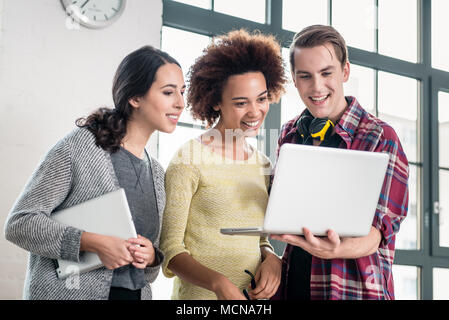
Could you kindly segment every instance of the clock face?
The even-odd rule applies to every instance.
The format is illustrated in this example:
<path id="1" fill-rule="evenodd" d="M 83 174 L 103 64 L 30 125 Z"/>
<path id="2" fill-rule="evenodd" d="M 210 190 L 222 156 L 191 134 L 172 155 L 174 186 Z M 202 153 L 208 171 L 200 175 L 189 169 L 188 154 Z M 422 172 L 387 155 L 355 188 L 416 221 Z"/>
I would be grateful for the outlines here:
<path id="1" fill-rule="evenodd" d="M 113 23 L 121 14 L 125 8 L 126 0 L 61 0 L 66 12 L 76 21 L 85 26 L 92 28 L 100 28 L 105 27 Z"/>

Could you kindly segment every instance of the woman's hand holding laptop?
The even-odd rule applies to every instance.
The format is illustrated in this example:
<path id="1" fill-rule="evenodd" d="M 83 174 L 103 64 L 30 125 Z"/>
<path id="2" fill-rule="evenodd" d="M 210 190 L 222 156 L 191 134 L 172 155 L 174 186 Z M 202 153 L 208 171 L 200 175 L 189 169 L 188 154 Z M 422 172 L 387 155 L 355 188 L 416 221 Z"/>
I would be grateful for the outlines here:
<path id="1" fill-rule="evenodd" d="M 148 239 L 138 234 L 138 238 L 134 238 L 128 239 L 127 243 L 130 243 L 129 250 L 135 260 L 132 262 L 133 266 L 139 269 L 143 269 L 154 264 L 156 259 L 155 251 L 152 242 Z"/>
<path id="2" fill-rule="evenodd" d="M 107 269 L 115 269 L 133 262 L 133 258 L 128 248 L 130 245 L 127 241 L 118 237 L 109 236 L 88 232 L 83 232 L 81 238 L 81 244 L 80 251 L 87 251 L 96 253 L 99 257 L 101 261 Z"/>
<path id="3" fill-rule="evenodd" d="M 138 235 L 138 238 L 131 238 L 127 240 L 112 236 L 108 236 L 87 232 L 83 232 L 81 239 L 81 244 L 80 251 L 87 251 L 96 253 L 106 268 L 112 270 L 132 263 L 137 268 L 142 269 L 154 263 L 155 259 L 155 252 L 151 241 L 144 237 Z"/>

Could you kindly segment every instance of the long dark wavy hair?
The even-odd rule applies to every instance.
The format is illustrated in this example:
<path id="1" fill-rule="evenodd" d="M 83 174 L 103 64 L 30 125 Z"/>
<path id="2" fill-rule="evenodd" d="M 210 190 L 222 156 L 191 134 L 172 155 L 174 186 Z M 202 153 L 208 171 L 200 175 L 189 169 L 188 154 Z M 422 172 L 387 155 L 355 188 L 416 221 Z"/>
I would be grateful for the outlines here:
<path id="1" fill-rule="evenodd" d="M 76 120 L 76 126 L 86 128 L 94 134 L 96 139 L 96 145 L 109 152 L 113 153 L 119 150 L 122 140 L 126 134 L 127 130 L 127 124 L 134 109 L 129 103 L 129 99 L 142 97 L 147 93 L 155 79 L 156 71 L 163 65 L 169 63 L 173 63 L 181 67 L 175 59 L 165 52 L 150 46 L 145 46 L 126 56 L 119 65 L 114 77 L 112 89 L 114 108 L 110 108 L 102 107 L 95 111 L 86 118 L 80 118 Z"/>

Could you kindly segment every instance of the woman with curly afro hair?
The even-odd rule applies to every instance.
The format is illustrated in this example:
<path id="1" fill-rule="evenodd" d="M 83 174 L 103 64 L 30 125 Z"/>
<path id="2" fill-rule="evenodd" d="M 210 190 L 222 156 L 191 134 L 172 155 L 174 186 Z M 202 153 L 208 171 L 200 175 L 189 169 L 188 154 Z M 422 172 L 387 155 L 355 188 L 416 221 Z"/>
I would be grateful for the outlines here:
<path id="1" fill-rule="evenodd" d="M 245 299 L 244 293 L 249 299 L 268 299 L 275 293 L 280 283 L 281 261 L 273 252 L 267 237 L 222 235 L 219 229 L 229 227 L 246 227 L 263 224 L 268 197 L 267 191 L 271 166 L 270 160 L 247 142 L 245 138 L 256 136 L 268 112 L 270 103 L 278 100 L 283 92 L 286 81 L 280 46 L 273 37 L 238 29 L 214 39 L 192 66 L 189 72 L 190 86 L 187 99 L 194 117 L 208 123 L 210 129 L 200 136 L 185 143 L 178 151 L 167 168 L 166 177 L 167 204 L 165 210 L 161 238 L 161 248 L 166 258 L 163 264 L 163 271 L 166 276 L 175 278 L 172 299 Z M 255 275 L 255 288 L 250 288 L 251 278 L 247 271 Z"/>

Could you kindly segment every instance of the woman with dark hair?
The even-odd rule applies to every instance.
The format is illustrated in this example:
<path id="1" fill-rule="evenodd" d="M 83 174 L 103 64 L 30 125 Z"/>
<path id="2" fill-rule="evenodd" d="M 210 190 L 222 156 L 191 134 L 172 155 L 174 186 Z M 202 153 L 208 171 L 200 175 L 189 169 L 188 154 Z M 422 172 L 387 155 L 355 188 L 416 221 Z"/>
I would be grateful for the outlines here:
<path id="1" fill-rule="evenodd" d="M 266 236 L 229 236 L 220 234 L 220 228 L 233 227 L 246 227 L 262 225 L 268 198 L 267 191 L 271 169 L 270 160 L 246 141 L 246 137 L 256 137 L 268 111 L 270 102 L 277 101 L 283 92 L 286 79 L 279 45 L 273 37 L 260 34 L 250 34 L 242 29 L 217 38 L 205 49 L 190 70 L 190 87 L 188 93 L 188 102 L 195 118 L 205 121 L 213 128 L 182 146 L 169 165 L 166 175 L 167 204 L 164 215 L 161 239 L 161 249 L 166 257 L 162 267 L 165 275 L 169 277 L 176 276 L 172 299 L 245 299 L 244 291 L 250 299 L 266 299 L 274 294 L 280 282 L 281 270 L 281 261 L 274 253 Z M 255 288 L 249 288 L 252 279 L 248 273 L 255 275 Z"/>
<path id="2" fill-rule="evenodd" d="M 5 227 L 6 239 L 30 252 L 24 291 L 24 299 L 151 299 L 152 295 L 150 283 L 155 280 L 164 257 L 158 248 L 161 222 L 165 204 L 164 171 L 158 162 L 149 156 L 144 148 L 155 129 L 167 133 L 173 132 L 184 106 L 183 94 L 185 89 L 184 79 L 179 63 L 166 53 L 149 46 L 145 46 L 131 53 L 121 62 L 115 75 L 112 89 L 114 104 L 114 109 L 101 108 L 86 118 L 77 119 L 77 128 L 62 139 L 47 153 L 17 200 L 8 217 Z M 139 238 L 125 240 L 120 238 L 85 232 L 76 228 L 61 225 L 50 218 L 52 213 L 113 191 L 124 188 Z M 79 275 L 76 288 L 57 278 L 54 260 L 60 259 L 78 262 L 83 251 L 95 252 L 100 258 L 104 267 Z"/>

